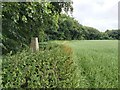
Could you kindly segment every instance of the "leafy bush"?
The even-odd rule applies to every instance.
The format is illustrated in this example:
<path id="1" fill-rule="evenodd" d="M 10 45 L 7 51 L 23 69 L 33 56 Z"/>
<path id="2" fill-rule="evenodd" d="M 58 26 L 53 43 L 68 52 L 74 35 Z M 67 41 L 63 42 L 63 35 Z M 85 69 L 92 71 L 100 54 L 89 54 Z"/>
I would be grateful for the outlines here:
<path id="1" fill-rule="evenodd" d="M 62 88 L 68 88 L 75 87 L 76 83 L 76 81 L 75 76 L 76 78 L 75 70 L 75 66 L 73 62 L 72 57 L 71 58 L 69 53 L 69 55 L 64 51 L 63 46 L 57 46 L 55 47 L 50 49 L 50 48 L 45 50 L 41 50 L 41 51 L 34 53 L 30 53 L 32 52 L 28 50 L 24 50 L 21 52 L 16 53 L 18 54 L 12 55 L 8 55 L 3 58 L 3 68 L 2 66 L 3 74 L 3 83 L 2 81 L 3 88 L 53 88 L 57 87 Z M 45 47 L 50 47 L 49 45 Z"/>

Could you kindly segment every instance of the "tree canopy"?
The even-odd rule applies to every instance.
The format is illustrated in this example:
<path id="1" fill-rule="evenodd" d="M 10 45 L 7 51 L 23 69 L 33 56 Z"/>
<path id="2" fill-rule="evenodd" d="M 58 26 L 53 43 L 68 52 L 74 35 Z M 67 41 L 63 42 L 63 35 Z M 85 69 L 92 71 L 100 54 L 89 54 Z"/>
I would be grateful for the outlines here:
<path id="1" fill-rule="evenodd" d="M 48 32 L 55 31 L 58 29 L 58 19 L 59 15 L 62 11 L 62 9 L 66 11 L 72 11 L 72 7 L 70 2 L 61 2 L 56 3 L 52 2 L 3 2 L 2 5 L 3 9 L 2 10 L 2 27 L 3 33 L 2 31 L 3 39 L 2 37 L 3 47 L 3 52 L 7 52 L 13 50 L 11 51 L 15 51 L 25 46 L 25 45 L 29 45 L 31 36 L 32 37 L 40 37 L 39 40 L 42 41 L 44 40 L 46 36 L 45 31 L 50 31 Z"/>

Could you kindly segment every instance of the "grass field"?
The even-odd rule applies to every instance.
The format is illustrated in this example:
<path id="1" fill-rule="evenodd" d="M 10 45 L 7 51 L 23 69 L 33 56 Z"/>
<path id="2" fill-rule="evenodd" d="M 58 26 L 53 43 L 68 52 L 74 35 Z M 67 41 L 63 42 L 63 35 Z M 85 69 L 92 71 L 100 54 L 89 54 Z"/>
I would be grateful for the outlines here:
<path id="1" fill-rule="evenodd" d="M 77 66 L 78 78 L 79 76 L 78 81 L 79 79 L 78 87 L 85 88 L 114 88 L 118 87 L 118 41 L 113 41 L 101 40 L 103 41 L 95 40 L 90 40 L 92 41 L 86 40 L 82 40 L 84 41 L 64 41 L 64 44 L 66 44 L 70 46 L 73 50 L 74 54 L 73 56 L 75 64 L 76 63 Z"/>

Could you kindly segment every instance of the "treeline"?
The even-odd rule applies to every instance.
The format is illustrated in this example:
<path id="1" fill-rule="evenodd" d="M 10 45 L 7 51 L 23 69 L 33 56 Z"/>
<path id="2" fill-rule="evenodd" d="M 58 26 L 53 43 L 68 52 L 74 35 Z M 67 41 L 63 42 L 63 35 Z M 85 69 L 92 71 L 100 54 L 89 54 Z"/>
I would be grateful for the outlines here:
<path id="1" fill-rule="evenodd" d="M 13 2 L 15 3 L 8 2 L 4 3 L 2 3 L 2 34 L 0 38 L 2 39 L 2 49 L 3 53 L 6 53 L 11 51 L 15 52 L 22 49 L 24 47 L 29 46 L 30 41 L 32 37 L 37 37 L 39 38 L 39 42 L 42 42 L 52 40 L 103 40 L 107 39 L 108 40 L 119 39 L 120 33 L 118 33 L 118 30 L 108 30 L 105 32 L 101 32 L 98 30 L 92 27 L 84 26 L 78 23 L 78 21 L 68 15 L 67 16 L 67 12 L 72 12 L 73 11 L 72 2 L 46 2 L 48 3 L 42 2 L 29 2 L 25 3 L 21 2 Z M 66 12 L 66 14 L 62 14 L 62 10 Z"/>
<path id="2" fill-rule="evenodd" d="M 59 26 L 57 31 L 53 32 L 47 33 L 46 31 L 47 36 L 48 35 L 51 33 L 52 37 L 53 38 L 47 37 L 52 40 L 57 40 L 55 39 L 60 40 L 115 40 L 119 39 L 120 34 L 119 31 L 120 30 L 106 30 L 105 32 L 101 32 L 98 30 L 92 27 L 86 26 L 84 26 L 78 23 L 78 21 L 71 17 L 67 15 L 63 14 L 59 17 L 58 23 L 58 27 Z"/>

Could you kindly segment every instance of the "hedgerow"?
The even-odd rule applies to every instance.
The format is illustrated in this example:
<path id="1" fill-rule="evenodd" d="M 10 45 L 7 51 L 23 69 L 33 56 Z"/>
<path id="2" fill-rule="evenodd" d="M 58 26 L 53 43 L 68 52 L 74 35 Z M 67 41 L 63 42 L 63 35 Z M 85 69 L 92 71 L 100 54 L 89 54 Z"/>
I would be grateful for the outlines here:
<path id="1" fill-rule="evenodd" d="M 10 54 L 4 57 L 3 58 L 2 68 L 3 72 L 2 74 L 3 76 L 2 81 L 3 79 L 2 86 L 3 84 L 3 88 L 70 88 L 75 87 L 76 83 L 75 65 L 72 59 L 71 54 L 66 53 L 66 52 L 63 48 L 63 46 L 54 46 L 50 47 L 46 46 L 48 47 L 44 50 L 38 51 L 40 52 L 33 53 L 29 50 L 23 50 L 22 52 L 18 52 L 18 53 L 14 55 L 10 55 Z"/>

